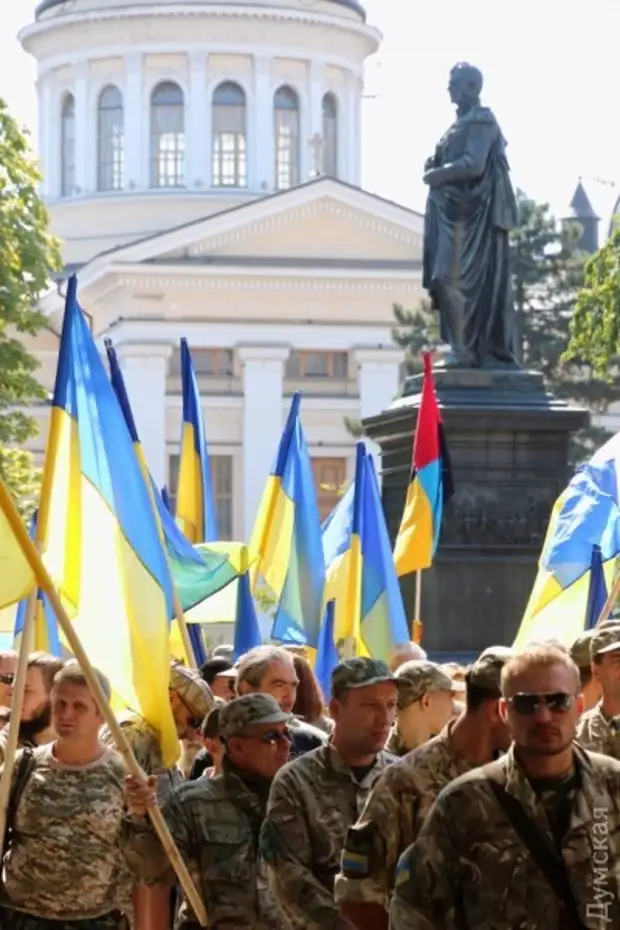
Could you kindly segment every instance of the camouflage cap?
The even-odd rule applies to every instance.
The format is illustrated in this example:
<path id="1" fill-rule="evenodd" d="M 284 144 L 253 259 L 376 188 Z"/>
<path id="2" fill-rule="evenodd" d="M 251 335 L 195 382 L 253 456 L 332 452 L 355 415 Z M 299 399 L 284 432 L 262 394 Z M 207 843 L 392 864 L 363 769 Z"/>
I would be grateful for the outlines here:
<path id="1" fill-rule="evenodd" d="M 215 706 L 204 719 L 201 728 L 200 732 L 203 739 L 214 739 L 218 737 L 220 732 L 220 721 L 219 717 L 221 709 L 226 706 L 226 701 L 214 695 Z"/>
<path id="2" fill-rule="evenodd" d="M 252 693 L 233 699 L 218 710 L 219 720 L 219 736 L 224 740 L 241 735 L 247 727 L 256 724 L 268 724 L 287 723 L 293 715 L 282 711 L 273 696 L 262 693 Z"/>
<path id="3" fill-rule="evenodd" d="M 395 676 L 390 670 L 386 663 L 381 660 L 367 657 L 357 657 L 344 660 L 333 670 L 331 678 L 331 693 L 333 697 L 338 698 L 347 691 L 384 682 L 398 682 Z"/>
<path id="4" fill-rule="evenodd" d="M 400 666 L 396 673 L 399 686 L 399 693 L 398 702 L 400 708 L 404 708 L 419 700 L 424 694 L 441 691 L 450 692 L 463 692 L 466 688 L 462 682 L 455 681 L 438 664 L 428 661 L 411 660 Z"/>
<path id="5" fill-rule="evenodd" d="M 620 650 L 620 623 L 610 624 L 602 624 L 594 630 L 590 645 L 591 658 L 613 651 Z"/>
<path id="6" fill-rule="evenodd" d="M 580 669 L 589 668 L 591 660 L 591 641 L 596 631 L 591 629 L 586 631 L 576 638 L 570 648 L 569 652 L 571 658 Z"/>
<path id="7" fill-rule="evenodd" d="M 202 678 L 198 670 L 176 663 L 171 666 L 169 688 L 178 694 L 191 713 L 202 720 L 215 706 L 214 696 L 209 686 Z"/>
<path id="8" fill-rule="evenodd" d="M 467 678 L 468 683 L 472 686 L 485 689 L 500 696 L 501 692 L 500 687 L 501 673 L 504 666 L 510 658 L 514 657 L 515 653 L 511 648 L 502 646 L 491 646 L 484 650 L 470 668 Z"/>

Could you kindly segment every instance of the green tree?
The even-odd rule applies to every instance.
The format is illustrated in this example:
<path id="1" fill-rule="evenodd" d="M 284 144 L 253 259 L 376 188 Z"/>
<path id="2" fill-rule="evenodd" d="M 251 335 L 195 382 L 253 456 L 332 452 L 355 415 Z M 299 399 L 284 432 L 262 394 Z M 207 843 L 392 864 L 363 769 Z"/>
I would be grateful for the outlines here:
<path id="1" fill-rule="evenodd" d="M 580 229 L 576 223 L 558 223 L 547 204 L 538 204 L 519 190 L 517 194 L 517 224 L 511 235 L 511 263 L 520 358 L 524 367 L 543 372 L 547 389 L 559 397 L 582 404 L 596 413 L 602 413 L 620 394 L 620 385 L 596 376 L 596 372 L 563 357 L 569 341 L 569 332 L 572 310 L 583 282 L 586 256 L 578 248 Z M 406 311 L 396 304 L 394 311 L 396 324 L 393 335 L 396 342 L 405 348 L 408 369 L 412 374 L 420 370 L 419 352 L 438 344 L 437 317 L 425 304 L 413 311 Z M 576 436 L 571 455 L 575 462 L 584 459 L 607 434 L 600 427 L 591 426 Z"/>
<path id="2" fill-rule="evenodd" d="M 51 274 L 61 266 L 57 242 L 48 230 L 48 214 L 36 190 L 40 177 L 25 135 L 11 116 L 5 102 L 0 98 L 0 474 L 11 488 L 22 511 L 26 513 L 33 508 L 36 499 L 38 475 L 31 456 L 19 447 L 37 433 L 37 422 L 23 410 L 28 404 L 45 399 L 46 394 L 34 375 L 39 364 L 21 342 L 20 335 L 35 335 L 47 322 L 38 308 L 39 297 L 49 285 Z"/>

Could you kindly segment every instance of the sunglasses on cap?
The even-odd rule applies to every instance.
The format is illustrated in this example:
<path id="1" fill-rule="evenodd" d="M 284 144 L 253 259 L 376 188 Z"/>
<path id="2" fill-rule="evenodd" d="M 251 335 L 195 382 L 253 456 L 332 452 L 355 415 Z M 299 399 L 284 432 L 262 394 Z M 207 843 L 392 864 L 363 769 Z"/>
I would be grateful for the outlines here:
<path id="1" fill-rule="evenodd" d="M 558 713 L 564 713 L 568 711 L 572 705 L 575 699 L 575 695 L 563 692 L 556 692 L 543 694 L 529 693 L 520 693 L 515 695 L 508 699 L 508 703 L 516 713 L 522 716 L 530 716 L 536 713 L 541 706 L 546 706 L 551 712 Z"/>
<path id="2" fill-rule="evenodd" d="M 0 683 L 7 685 L 12 685 L 15 679 L 15 675 L 8 673 L 0 673 Z"/>

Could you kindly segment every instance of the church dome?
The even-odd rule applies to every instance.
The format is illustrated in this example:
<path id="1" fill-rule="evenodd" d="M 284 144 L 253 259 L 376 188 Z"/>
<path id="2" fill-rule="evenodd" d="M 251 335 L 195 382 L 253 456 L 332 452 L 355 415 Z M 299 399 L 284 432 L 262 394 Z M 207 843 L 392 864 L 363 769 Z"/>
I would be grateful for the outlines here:
<path id="1" fill-rule="evenodd" d="M 41 0 L 35 10 L 35 18 L 38 19 L 44 14 L 56 7 L 66 6 L 69 13 L 74 0 Z M 366 19 L 366 13 L 362 5 L 356 0 L 326 0 L 326 2 L 341 6 L 349 9 L 356 13 L 365 21 Z"/>

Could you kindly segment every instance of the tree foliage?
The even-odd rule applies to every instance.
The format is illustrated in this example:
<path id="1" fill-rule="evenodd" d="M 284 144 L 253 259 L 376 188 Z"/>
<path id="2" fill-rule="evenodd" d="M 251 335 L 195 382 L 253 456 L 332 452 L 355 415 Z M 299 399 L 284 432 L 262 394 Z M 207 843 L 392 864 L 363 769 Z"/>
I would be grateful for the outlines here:
<path id="1" fill-rule="evenodd" d="M 46 399 L 46 394 L 34 375 L 39 364 L 19 339 L 23 334 L 34 335 L 47 323 L 37 306 L 40 295 L 49 286 L 51 274 L 61 266 L 57 242 L 49 232 L 47 211 L 37 192 L 37 185 L 40 178 L 26 138 L 12 118 L 4 101 L 0 98 L 0 473 L 10 486 L 20 506 L 25 511 L 32 507 L 37 483 L 37 475 L 30 455 L 22 449 L 16 449 L 37 433 L 37 422 L 22 409 L 29 404 Z"/>

